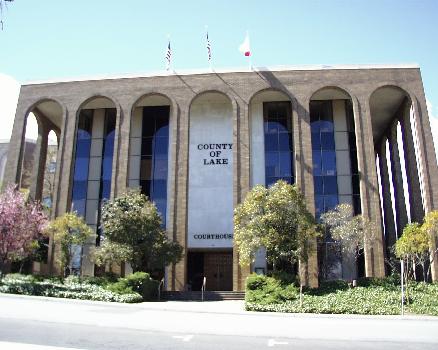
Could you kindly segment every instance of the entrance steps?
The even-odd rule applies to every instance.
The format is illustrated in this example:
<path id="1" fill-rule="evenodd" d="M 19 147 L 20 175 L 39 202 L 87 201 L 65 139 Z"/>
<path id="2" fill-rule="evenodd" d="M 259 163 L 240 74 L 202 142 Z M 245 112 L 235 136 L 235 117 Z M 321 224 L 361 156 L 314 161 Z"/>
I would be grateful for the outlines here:
<path id="1" fill-rule="evenodd" d="M 163 291 L 161 294 L 161 300 L 178 301 L 202 301 L 202 291 Z M 204 301 L 209 301 L 232 300 L 244 300 L 245 296 L 245 292 L 227 291 L 204 291 Z"/>

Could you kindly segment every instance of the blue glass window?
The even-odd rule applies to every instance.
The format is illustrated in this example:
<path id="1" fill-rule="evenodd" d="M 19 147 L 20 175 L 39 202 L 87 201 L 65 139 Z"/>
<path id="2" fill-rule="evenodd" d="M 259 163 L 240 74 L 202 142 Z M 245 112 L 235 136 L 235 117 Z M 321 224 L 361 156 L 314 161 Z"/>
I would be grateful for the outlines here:
<path id="1" fill-rule="evenodd" d="M 315 199 L 316 217 L 319 218 L 321 214 L 337 205 L 338 201 L 338 193 L 336 163 L 336 156 L 334 135 L 334 131 L 332 107 L 332 101 L 310 101 L 310 115 L 311 127 L 313 167 L 314 185 Z"/>
<path id="2" fill-rule="evenodd" d="M 314 181 L 314 191 L 315 195 L 322 194 L 324 193 L 324 184 L 323 177 L 321 176 L 315 176 L 313 177 Z"/>
<path id="3" fill-rule="evenodd" d="M 169 135 L 169 120 L 170 106 L 149 106 L 143 108 L 142 141 L 141 152 L 140 184 L 142 192 L 150 198 L 155 204 L 162 217 L 164 227 L 166 223 L 167 191 L 168 161 Z"/>
<path id="4" fill-rule="evenodd" d="M 110 198 L 111 187 L 112 169 L 114 147 L 114 143 L 116 120 L 116 111 L 115 107 L 110 109 L 105 109 L 104 134 L 102 154 L 101 172 L 100 195 L 99 200 L 101 201 L 106 200 Z"/>
<path id="5" fill-rule="evenodd" d="M 78 215 L 85 216 L 88 181 L 89 162 L 91 143 L 91 131 L 93 115 L 93 110 L 84 109 L 80 111 L 76 135 L 75 155 L 72 190 L 72 209 L 77 212 Z"/>
<path id="6" fill-rule="evenodd" d="M 334 151 L 323 151 L 321 152 L 322 164 L 322 171 L 323 175 L 327 175 L 332 176 L 336 175 L 336 152 Z"/>
<path id="7" fill-rule="evenodd" d="M 324 194 L 329 195 L 337 195 L 338 193 L 337 176 L 324 176 Z"/>
<path id="8" fill-rule="evenodd" d="M 335 150 L 335 146 L 334 133 L 332 132 L 321 132 L 320 137 L 321 135 L 321 148 L 325 150 Z"/>
<path id="9" fill-rule="evenodd" d="M 264 122 L 264 135 L 265 157 L 265 185 L 269 187 L 277 181 L 281 179 L 289 183 L 294 183 L 293 151 L 292 134 L 291 109 L 289 102 L 267 102 L 263 104 Z"/>

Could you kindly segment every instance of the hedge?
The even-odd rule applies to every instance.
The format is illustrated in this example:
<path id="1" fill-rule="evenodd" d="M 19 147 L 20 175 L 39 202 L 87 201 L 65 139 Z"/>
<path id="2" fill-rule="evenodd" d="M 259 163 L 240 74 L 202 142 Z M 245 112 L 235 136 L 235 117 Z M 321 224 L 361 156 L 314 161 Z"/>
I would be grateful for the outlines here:
<path id="1" fill-rule="evenodd" d="M 15 274 L 6 275 L 0 283 L 0 292 L 4 293 L 52 297 L 78 299 L 85 300 L 106 301 L 128 303 L 135 303 L 143 301 L 142 295 L 131 290 L 129 293 L 120 294 L 107 289 L 101 286 L 87 282 L 81 282 L 78 277 L 66 278 L 63 282 L 58 279 L 47 279 L 41 280 L 33 276 L 28 276 Z"/>

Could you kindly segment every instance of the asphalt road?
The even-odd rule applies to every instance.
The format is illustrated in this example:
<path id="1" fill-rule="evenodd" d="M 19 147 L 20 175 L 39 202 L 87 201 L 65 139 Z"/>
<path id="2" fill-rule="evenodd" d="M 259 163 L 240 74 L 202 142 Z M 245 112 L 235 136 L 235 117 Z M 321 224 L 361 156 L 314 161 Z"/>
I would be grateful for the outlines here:
<path id="1" fill-rule="evenodd" d="M 243 312 L 241 302 L 193 302 L 144 303 L 133 305 L 5 295 L 0 294 L 0 350 L 18 350 L 25 349 L 44 350 L 67 349 L 234 349 L 265 349 L 269 348 L 294 349 L 438 349 L 438 318 L 428 317 L 379 317 L 357 316 L 282 314 Z"/>

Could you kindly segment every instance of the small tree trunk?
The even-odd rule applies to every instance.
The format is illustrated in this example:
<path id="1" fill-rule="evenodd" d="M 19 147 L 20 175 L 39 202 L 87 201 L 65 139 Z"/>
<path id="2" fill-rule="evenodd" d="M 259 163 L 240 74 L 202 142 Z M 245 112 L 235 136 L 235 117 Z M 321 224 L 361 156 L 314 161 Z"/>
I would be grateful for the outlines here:
<path id="1" fill-rule="evenodd" d="M 415 256 L 414 258 L 413 256 L 412 261 L 412 266 L 413 278 L 416 282 L 417 281 L 416 270 Z"/>

